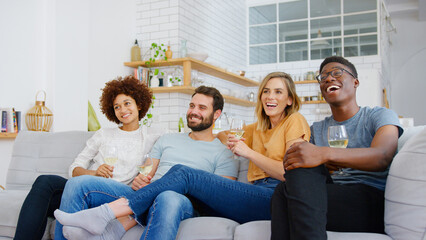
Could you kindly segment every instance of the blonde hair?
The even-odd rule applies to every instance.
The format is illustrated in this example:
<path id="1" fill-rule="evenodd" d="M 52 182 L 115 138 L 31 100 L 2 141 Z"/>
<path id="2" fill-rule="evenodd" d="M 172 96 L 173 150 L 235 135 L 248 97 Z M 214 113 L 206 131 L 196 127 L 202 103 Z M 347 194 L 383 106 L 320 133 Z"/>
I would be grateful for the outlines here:
<path id="1" fill-rule="evenodd" d="M 280 78 L 287 87 L 288 96 L 292 99 L 292 104 L 286 107 L 284 110 L 285 118 L 296 112 L 300 109 L 301 102 L 296 92 L 295 85 L 290 75 L 286 73 L 282 72 L 272 72 L 265 77 L 261 83 L 257 95 L 257 102 L 255 112 L 257 116 L 258 121 L 257 130 L 265 131 L 271 127 L 271 123 L 269 118 L 266 114 L 264 110 L 263 105 L 261 98 L 264 89 L 268 81 L 273 78 Z"/>

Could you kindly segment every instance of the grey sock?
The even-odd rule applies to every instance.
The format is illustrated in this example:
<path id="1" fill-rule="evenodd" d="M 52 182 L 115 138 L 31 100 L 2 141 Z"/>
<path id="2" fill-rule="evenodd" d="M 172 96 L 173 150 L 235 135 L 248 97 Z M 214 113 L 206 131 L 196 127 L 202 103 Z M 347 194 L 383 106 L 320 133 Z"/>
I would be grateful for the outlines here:
<path id="1" fill-rule="evenodd" d="M 103 233 L 102 236 L 104 240 L 112 240 L 121 239 L 122 237 L 126 232 L 126 231 L 123 226 L 118 219 L 115 219 L 111 221 L 110 222 Z"/>
<path id="2" fill-rule="evenodd" d="M 111 220 L 115 219 L 115 215 L 107 204 L 105 204 L 98 207 L 85 210 L 74 213 L 69 214 L 57 209 L 54 213 L 55 218 L 64 226 L 71 226 L 83 228 L 92 234 L 98 235 L 102 234 L 105 228 Z"/>
<path id="3" fill-rule="evenodd" d="M 90 240 L 112 240 L 121 239 L 122 237 L 125 233 L 126 232 L 124 228 L 120 222 L 116 219 L 111 221 L 110 222 L 105 229 L 105 231 L 100 235 L 96 235 L 92 234 L 84 229 L 79 227 L 68 226 L 64 226 L 63 229 L 63 234 L 66 239 L 71 240 L 83 240 L 81 239 Z"/>
<path id="4" fill-rule="evenodd" d="M 68 226 L 64 226 L 63 229 L 63 234 L 66 239 L 71 240 L 83 240 L 81 239 L 90 240 L 101 240 L 101 235 L 96 235 L 92 234 L 84 229 L 79 227 Z"/>

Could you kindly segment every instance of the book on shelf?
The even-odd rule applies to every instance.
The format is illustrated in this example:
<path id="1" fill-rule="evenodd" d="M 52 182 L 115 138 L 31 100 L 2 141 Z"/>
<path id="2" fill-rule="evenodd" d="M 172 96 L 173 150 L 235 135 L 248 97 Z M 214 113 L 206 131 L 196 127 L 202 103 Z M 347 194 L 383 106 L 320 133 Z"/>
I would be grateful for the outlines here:
<path id="1" fill-rule="evenodd" d="M 17 132 L 21 131 L 21 111 L 16 111 L 16 116 L 17 128 Z"/>
<path id="2" fill-rule="evenodd" d="M 1 111 L 1 132 L 7 132 L 7 112 L 2 110 L 3 109 L 0 109 Z"/>
<path id="3" fill-rule="evenodd" d="M 0 108 L 1 116 L 1 132 L 14 133 L 19 132 L 21 124 L 20 123 L 20 116 L 21 116 L 20 112 L 17 114 L 14 108 Z M 19 115 L 19 117 L 16 116 Z"/>
<path id="4" fill-rule="evenodd" d="M 134 72 L 134 77 L 142 82 L 146 84 L 148 84 L 149 74 L 149 69 L 145 67 L 140 66 L 136 69 L 135 67 Z"/>

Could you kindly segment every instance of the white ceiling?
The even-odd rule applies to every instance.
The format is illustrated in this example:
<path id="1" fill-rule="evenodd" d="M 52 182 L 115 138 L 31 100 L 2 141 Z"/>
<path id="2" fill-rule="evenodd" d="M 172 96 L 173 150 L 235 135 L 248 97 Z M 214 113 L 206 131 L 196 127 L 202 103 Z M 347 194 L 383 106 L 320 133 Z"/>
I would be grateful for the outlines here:
<path id="1" fill-rule="evenodd" d="M 386 5 L 390 15 L 393 16 L 397 16 L 403 14 L 418 14 L 418 17 L 419 21 L 426 21 L 426 0 L 385 0 Z"/>

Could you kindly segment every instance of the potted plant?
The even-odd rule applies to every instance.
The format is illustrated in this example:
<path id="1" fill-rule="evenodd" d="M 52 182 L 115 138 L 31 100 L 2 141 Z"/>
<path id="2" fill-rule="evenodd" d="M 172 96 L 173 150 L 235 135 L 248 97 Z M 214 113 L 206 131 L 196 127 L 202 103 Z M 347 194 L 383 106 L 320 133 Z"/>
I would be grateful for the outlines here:
<path id="1" fill-rule="evenodd" d="M 159 71 L 159 69 L 157 68 L 153 70 L 152 69 L 152 64 L 155 63 L 156 60 L 163 60 L 163 59 L 167 61 L 166 53 L 166 49 L 164 48 L 164 44 L 162 44 L 152 43 L 150 49 L 152 55 L 151 56 L 149 59 L 150 60 L 145 61 L 146 67 L 150 69 L 149 70 L 151 77 L 154 77 L 158 79 L 158 74 L 164 75 L 164 73 Z M 157 85 L 158 87 L 158 84 L 154 84 Z"/>
<path id="2" fill-rule="evenodd" d="M 182 84 L 182 80 L 178 77 L 171 77 L 169 80 L 173 86 L 181 86 Z"/>

